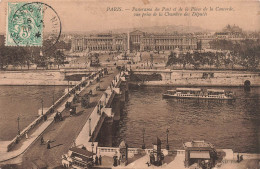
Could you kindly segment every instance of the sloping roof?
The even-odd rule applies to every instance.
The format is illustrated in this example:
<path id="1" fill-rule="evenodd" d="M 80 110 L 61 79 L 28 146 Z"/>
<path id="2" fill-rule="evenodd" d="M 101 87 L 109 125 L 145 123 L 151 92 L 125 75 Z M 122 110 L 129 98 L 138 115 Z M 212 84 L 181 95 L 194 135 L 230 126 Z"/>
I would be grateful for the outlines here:
<path id="1" fill-rule="evenodd" d="M 153 141 L 153 145 L 161 145 L 161 141 L 157 136 Z"/>
<path id="2" fill-rule="evenodd" d="M 130 31 L 130 35 L 135 34 L 143 34 L 145 33 L 139 30 L 135 30 L 131 32 Z"/>
<path id="3" fill-rule="evenodd" d="M 199 88 L 176 88 L 176 90 L 181 91 L 201 91 L 201 89 Z"/>
<path id="4" fill-rule="evenodd" d="M 127 144 L 126 144 L 124 140 L 120 143 L 119 148 L 123 148 L 126 147 Z"/>
<path id="5" fill-rule="evenodd" d="M 95 153 L 90 152 L 90 151 L 75 147 L 71 147 L 73 148 L 68 149 L 74 153 L 87 157 L 92 157 L 90 156 L 95 155 Z"/>
<path id="6" fill-rule="evenodd" d="M 226 91 L 219 89 L 207 89 L 208 92 L 215 92 L 224 93 Z"/>
<path id="7" fill-rule="evenodd" d="M 209 151 L 190 151 L 190 158 L 203 159 L 210 159 L 210 156 Z"/>
<path id="8" fill-rule="evenodd" d="M 209 147 L 213 148 L 213 145 L 211 143 L 203 141 L 190 141 L 192 142 L 188 142 L 184 143 L 184 147 Z"/>

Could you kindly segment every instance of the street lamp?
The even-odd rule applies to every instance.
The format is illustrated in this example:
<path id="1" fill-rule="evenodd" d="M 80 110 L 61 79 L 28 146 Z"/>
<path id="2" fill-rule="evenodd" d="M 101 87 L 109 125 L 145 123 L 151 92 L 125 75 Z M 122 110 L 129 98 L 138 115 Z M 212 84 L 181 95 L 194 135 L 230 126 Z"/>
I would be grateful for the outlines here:
<path id="1" fill-rule="evenodd" d="M 93 151 L 94 147 L 93 138 L 92 141 L 92 145 L 91 143 L 92 151 L 92 159 L 94 162 L 93 154 L 95 153 Z"/>
<path id="2" fill-rule="evenodd" d="M 42 116 L 43 114 L 43 99 L 41 99 L 42 109 Z"/>
<path id="3" fill-rule="evenodd" d="M 142 149 L 145 149 L 144 137 L 145 133 L 145 129 L 144 127 L 142 131 L 143 133 L 143 142 Z"/>
<path id="4" fill-rule="evenodd" d="M 68 81 L 68 94 L 69 92 L 69 79 Z"/>
<path id="5" fill-rule="evenodd" d="M 20 131 L 19 120 L 20 120 L 19 115 L 17 119 L 18 125 L 18 135 L 20 135 Z"/>
<path id="6" fill-rule="evenodd" d="M 89 135 L 91 138 L 91 118 L 89 118 Z"/>
<path id="7" fill-rule="evenodd" d="M 167 139 L 166 150 L 169 150 L 168 137 L 169 131 L 168 127 L 166 131 L 167 137 Z"/>
<path id="8" fill-rule="evenodd" d="M 54 99 L 55 95 L 54 97 L 55 91 L 55 85 L 54 83 L 54 87 L 53 96 L 53 107 L 54 105 Z"/>

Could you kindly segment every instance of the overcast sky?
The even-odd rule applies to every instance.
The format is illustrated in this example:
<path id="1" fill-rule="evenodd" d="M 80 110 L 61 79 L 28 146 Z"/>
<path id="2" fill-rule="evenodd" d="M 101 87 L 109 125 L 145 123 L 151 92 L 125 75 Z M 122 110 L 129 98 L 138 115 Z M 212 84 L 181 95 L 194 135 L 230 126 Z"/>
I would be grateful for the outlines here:
<path id="1" fill-rule="evenodd" d="M 155 26 L 178 25 L 197 26 L 211 30 L 220 30 L 228 24 L 235 24 L 246 30 L 260 30 L 260 2 L 248 0 L 246 1 L 230 1 L 217 0 L 208 2 L 208 0 L 188 0 L 184 1 L 162 0 L 100 0 L 96 1 L 92 0 L 77 1 L 61 0 L 55 0 L 55 2 L 51 1 L 42 1 L 45 3 L 53 7 L 56 11 L 61 19 L 63 32 L 72 31 L 92 31 L 94 30 L 107 32 L 107 31 L 120 28 L 125 28 L 146 27 Z M 174 8 L 197 7 L 201 8 L 208 7 L 207 16 L 196 17 L 192 16 L 152 16 L 140 17 L 134 16 L 133 7 L 138 8 L 152 8 L 153 10 L 157 7 L 162 9 L 163 7 Z M 0 33 L 5 33 L 7 0 L 3 0 L 0 4 Z M 233 11 L 215 11 L 216 7 L 225 8 L 232 7 Z M 107 10 L 108 7 L 121 7 L 122 11 L 116 11 L 112 12 Z M 209 7 L 213 7 L 214 11 L 209 12 Z"/>

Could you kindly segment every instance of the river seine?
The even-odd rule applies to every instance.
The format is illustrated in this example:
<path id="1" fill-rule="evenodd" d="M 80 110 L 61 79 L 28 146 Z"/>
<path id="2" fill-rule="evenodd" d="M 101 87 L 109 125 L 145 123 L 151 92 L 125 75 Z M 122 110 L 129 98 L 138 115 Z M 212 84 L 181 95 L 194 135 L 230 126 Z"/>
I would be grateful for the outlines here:
<path id="1" fill-rule="evenodd" d="M 204 140 L 210 142 L 215 145 L 216 148 L 231 149 L 237 152 L 259 153 L 260 123 L 260 88 L 251 88 L 251 91 L 244 91 L 244 88 L 237 87 L 227 88 L 223 87 L 218 89 L 230 90 L 236 93 L 237 100 L 233 101 L 207 100 L 185 99 L 163 99 L 162 94 L 167 90 L 173 88 L 165 87 L 141 87 L 137 88 L 129 88 L 129 98 L 125 105 L 117 130 L 113 137 L 113 145 L 118 145 L 123 139 L 128 143 L 129 147 L 141 147 L 143 140 L 143 127 L 145 130 L 144 138 L 147 149 L 152 147 L 152 141 L 157 135 L 162 141 L 162 147 L 165 148 L 166 144 L 166 130 L 169 129 L 169 141 L 170 149 L 183 149 L 182 143 L 193 140 Z"/>
<path id="2" fill-rule="evenodd" d="M 63 95 L 65 87 L 63 86 L 5 86 L 0 86 L 0 141 L 5 141 L 13 139 L 17 135 L 18 131 L 18 123 L 17 121 L 18 115 L 20 119 L 19 122 L 19 126 L 21 131 L 33 121 L 38 117 L 38 110 L 41 109 L 41 99 L 43 99 L 44 108 L 51 106 L 53 101 L 53 92 L 55 95 L 54 99 L 55 101 Z"/>

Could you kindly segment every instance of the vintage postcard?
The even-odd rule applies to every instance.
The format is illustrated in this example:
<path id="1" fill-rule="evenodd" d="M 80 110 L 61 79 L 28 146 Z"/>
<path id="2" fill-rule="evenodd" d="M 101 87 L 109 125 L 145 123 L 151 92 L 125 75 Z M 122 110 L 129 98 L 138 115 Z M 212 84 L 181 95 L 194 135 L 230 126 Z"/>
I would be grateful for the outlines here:
<path id="1" fill-rule="evenodd" d="M 0 0 L 0 169 L 106 169 L 111 168 L 128 169 L 162 168 L 170 169 L 260 169 L 260 12 L 260 2 L 256 0 L 86 0 L 46 0 L 42 1 L 18 0 Z"/>

